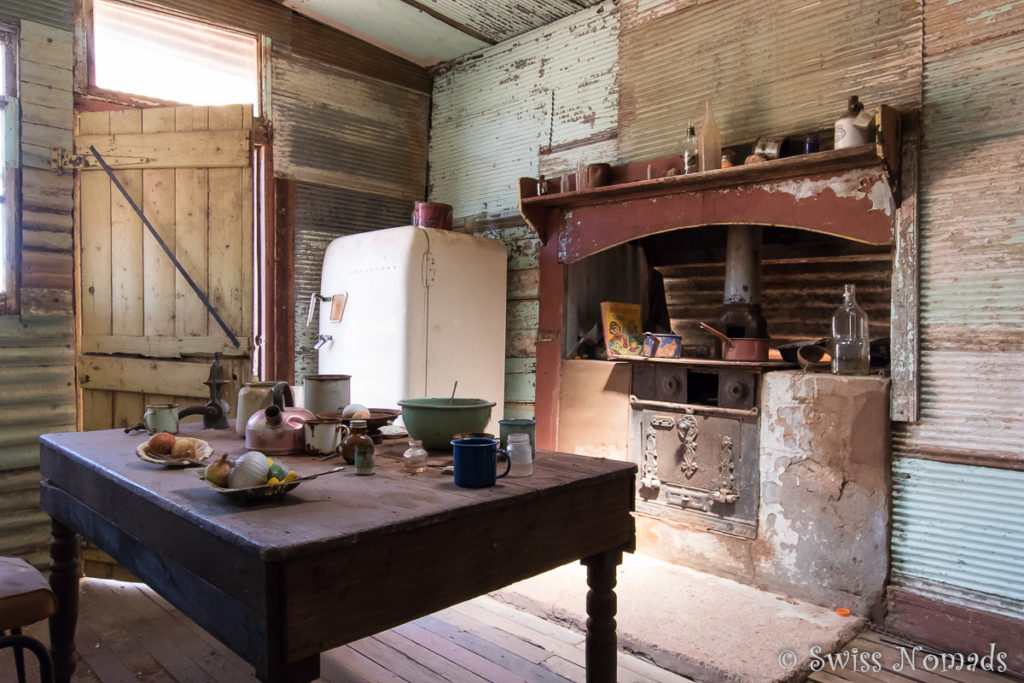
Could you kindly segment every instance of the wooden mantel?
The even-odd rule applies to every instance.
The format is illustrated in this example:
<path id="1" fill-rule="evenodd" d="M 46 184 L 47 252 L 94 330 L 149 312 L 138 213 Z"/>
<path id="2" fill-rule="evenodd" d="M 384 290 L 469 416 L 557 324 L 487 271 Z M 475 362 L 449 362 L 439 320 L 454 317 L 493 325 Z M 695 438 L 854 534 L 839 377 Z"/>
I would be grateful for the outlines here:
<path id="1" fill-rule="evenodd" d="M 912 224 L 916 186 L 916 145 L 907 189 L 910 201 L 901 208 L 902 159 L 901 136 L 902 113 L 882 104 L 876 115 L 876 140 L 874 144 L 808 154 L 688 175 L 671 174 L 669 168 L 678 168 L 678 156 L 609 167 L 605 185 L 577 190 L 574 177 L 547 180 L 545 194 L 538 193 L 538 179 L 519 179 L 519 211 L 543 244 L 540 254 L 539 312 L 538 316 L 536 413 L 538 447 L 556 449 L 564 331 L 566 270 L 568 265 L 591 255 L 638 238 L 690 227 L 744 224 L 798 228 L 877 245 L 893 245 L 896 217 Z M 897 311 L 894 320 L 906 315 Z"/>
<path id="2" fill-rule="evenodd" d="M 713 225 L 746 224 L 799 228 L 872 244 L 891 244 L 892 225 L 899 198 L 894 179 L 899 178 L 899 112 L 885 105 L 879 109 L 877 143 L 857 147 L 819 152 L 694 174 L 663 177 L 677 157 L 624 165 L 610 169 L 610 184 L 577 191 L 575 178 L 547 180 L 549 194 L 539 195 L 537 179 L 519 178 L 520 213 L 545 245 L 557 233 L 560 262 L 571 263 L 592 254 L 641 237 L 677 229 Z"/>

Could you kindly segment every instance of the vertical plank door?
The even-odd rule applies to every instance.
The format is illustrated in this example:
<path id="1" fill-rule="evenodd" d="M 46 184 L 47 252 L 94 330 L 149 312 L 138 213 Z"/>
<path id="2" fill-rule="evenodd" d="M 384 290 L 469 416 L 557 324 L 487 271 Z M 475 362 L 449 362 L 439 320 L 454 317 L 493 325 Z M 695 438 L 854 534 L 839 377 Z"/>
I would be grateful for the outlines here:
<path id="1" fill-rule="evenodd" d="M 182 407 L 206 403 L 209 389 L 204 385 L 214 353 L 222 353 L 222 378 L 230 380 L 220 393 L 234 408 L 239 387 L 252 379 L 254 205 L 252 163 L 252 110 L 247 104 L 216 107 L 174 107 L 79 113 L 74 152 L 86 158 L 86 165 L 76 173 L 77 228 L 79 249 L 81 343 L 77 366 L 82 395 L 83 428 L 87 430 L 132 426 L 140 420 L 147 403 L 178 402 Z M 236 348 L 89 150 L 95 148 L 238 340 Z"/>

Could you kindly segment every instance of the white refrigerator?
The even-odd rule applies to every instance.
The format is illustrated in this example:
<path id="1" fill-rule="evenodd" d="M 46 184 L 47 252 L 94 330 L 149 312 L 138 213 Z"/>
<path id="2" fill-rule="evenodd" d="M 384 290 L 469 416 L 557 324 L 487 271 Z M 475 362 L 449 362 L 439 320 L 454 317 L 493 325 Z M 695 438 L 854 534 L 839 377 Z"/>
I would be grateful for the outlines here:
<path id="1" fill-rule="evenodd" d="M 486 399 L 496 402 L 487 431 L 498 435 L 497 422 L 503 415 L 504 386 L 506 283 L 506 253 L 504 244 L 498 240 L 437 229 L 404 226 L 335 238 L 325 252 L 320 288 L 318 373 L 351 375 L 351 400 L 371 408 L 395 408 L 402 398 L 449 397 L 457 381 L 457 397 Z"/>

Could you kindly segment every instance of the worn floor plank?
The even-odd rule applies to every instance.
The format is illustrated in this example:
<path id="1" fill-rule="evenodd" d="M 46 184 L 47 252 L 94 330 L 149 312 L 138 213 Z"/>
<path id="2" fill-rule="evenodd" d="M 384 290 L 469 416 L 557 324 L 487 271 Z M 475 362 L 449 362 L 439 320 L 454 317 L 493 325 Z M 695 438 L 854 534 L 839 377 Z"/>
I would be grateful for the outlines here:
<path id="1" fill-rule="evenodd" d="M 419 683 L 454 681 L 472 683 L 487 681 L 584 681 L 584 636 L 483 597 L 322 654 L 320 683 L 405 681 Z M 252 683 L 255 679 L 250 666 L 143 584 L 97 579 L 82 580 L 75 683 L 181 682 Z M 620 654 L 619 680 L 680 681 L 686 680 L 628 655 Z M 0 682 L 14 679 L 14 662 L 9 650 L 0 651 Z M 47 623 L 41 622 L 25 629 L 26 633 L 48 644 Z M 28 680 L 38 679 L 38 667 L 30 654 L 26 658 Z M 659 674 L 644 678 L 634 673 L 646 667 Z"/>

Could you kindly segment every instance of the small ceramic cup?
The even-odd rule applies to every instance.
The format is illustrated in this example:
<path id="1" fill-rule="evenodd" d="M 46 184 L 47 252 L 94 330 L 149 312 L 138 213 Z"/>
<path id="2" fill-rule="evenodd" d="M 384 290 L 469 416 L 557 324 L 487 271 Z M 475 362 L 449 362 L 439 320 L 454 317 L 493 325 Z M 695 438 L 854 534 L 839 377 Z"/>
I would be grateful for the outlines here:
<path id="1" fill-rule="evenodd" d="M 306 453 L 318 457 L 330 456 L 336 454 L 344 437 L 349 434 L 349 430 L 341 419 L 331 418 L 318 418 L 304 421 L 305 447 Z"/>
<path id="2" fill-rule="evenodd" d="M 178 434 L 178 403 L 168 403 L 166 404 L 155 404 L 147 405 L 143 418 L 148 433 L 152 435 L 158 432 L 167 432 L 173 434 Z"/>

